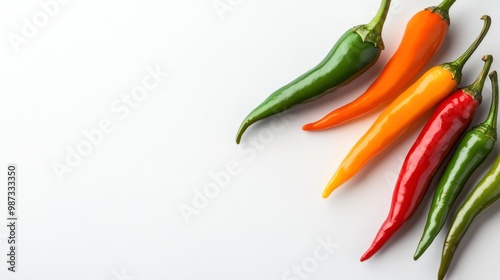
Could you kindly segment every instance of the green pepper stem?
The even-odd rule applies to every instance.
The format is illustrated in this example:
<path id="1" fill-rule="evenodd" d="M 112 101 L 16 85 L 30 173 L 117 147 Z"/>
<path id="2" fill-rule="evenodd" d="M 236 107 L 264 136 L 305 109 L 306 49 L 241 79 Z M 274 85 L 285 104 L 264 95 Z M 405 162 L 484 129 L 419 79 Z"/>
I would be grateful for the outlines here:
<path id="1" fill-rule="evenodd" d="M 479 46 L 489 30 L 491 25 L 491 18 L 487 15 L 483 15 L 480 19 L 484 21 L 484 24 L 480 34 L 476 39 L 470 46 L 459 58 L 452 62 L 441 65 L 444 68 L 448 70 L 452 73 L 454 79 L 459 83 L 460 83 L 462 76 L 462 71 L 465 64 Z"/>
<path id="2" fill-rule="evenodd" d="M 391 2 L 391 0 L 382 0 L 380 7 L 376 14 L 373 18 L 366 26 L 367 30 L 369 30 L 376 34 L 381 34 L 383 29 L 384 24 L 389 10 Z"/>
<path id="3" fill-rule="evenodd" d="M 384 49 L 384 45 L 383 40 L 381 35 L 384 24 L 391 4 L 391 0 L 382 0 L 381 4 L 377 13 L 369 23 L 365 25 L 360 25 L 353 28 L 354 32 L 358 33 L 361 38 L 363 42 L 373 43 L 375 47 L 379 48 L 382 50 Z"/>
<path id="4" fill-rule="evenodd" d="M 482 96 L 481 94 L 483 90 L 486 78 L 487 78 L 491 65 L 493 61 L 493 56 L 491 55 L 487 55 L 482 57 L 482 59 L 485 63 L 479 75 L 474 83 L 464 89 L 464 91 L 468 93 L 474 97 L 474 98 L 480 102 L 482 101 Z"/>
<path id="5" fill-rule="evenodd" d="M 438 5 L 438 8 L 445 11 L 449 11 L 449 10 L 451 7 L 456 1 L 457 0 L 443 0 L 443 2 Z"/>
<path id="6" fill-rule="evenodd" d="M 496 71 L 494 71 L 489 75 L 492 85 L 492 98 L 489 112 L 487 118 L 484 122 L 483 124 L 487 126 L 491 129 L 496 130 L 497 125 L 498 107 L 499 92 L 498 83 L 498 76 Z"/>

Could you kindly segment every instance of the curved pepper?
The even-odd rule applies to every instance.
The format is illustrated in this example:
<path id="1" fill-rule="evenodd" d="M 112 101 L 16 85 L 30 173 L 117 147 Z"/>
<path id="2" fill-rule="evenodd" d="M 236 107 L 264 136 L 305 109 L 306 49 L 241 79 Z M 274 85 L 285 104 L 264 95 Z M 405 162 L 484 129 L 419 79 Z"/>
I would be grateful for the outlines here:
<path id="1" fill-rule="evenodd" d="M 331 112 L 321 119 L 317 121 L 303 126 L 302 129 L 308 131 L 322 130 L 333 127 L 355 118 L 371 111 L 392 100 L 407 87 L 412 80 L 437 52 L 443 43 L 449 27 L 449 17 L 448 12 L 455 0 L 445 0 L 437 7 L 430 7 L 422 11 L 413 16 L 408 23 L 402 40 L 397 50 L 382 71 L 379 76 L 362 95 L 353 101 Z"/>
<path id="2" fill-rule="evenodd" d="M 464 89 L 460 89 L 442 101 L 424 127 L 409 151 L 404 161 L 394 190 L 391 207 L 388 216 L 378 232 L 372 244 L 365 254 L 361 257 L 361 261 L 368 259 L 376 253 L 412 216 L 420 204 L 428 188 L 433 177 L 450 151 L 470 124 L 480 103 L 481 92 L 471 90 L 475 85 Z M 487 61 L 479 78 L 484 74 L 486 76 L 491 65 L 491 60 Z"/>
<path id="3" fill-rule="evenodd" d="M 462 70 L 464 65 L 482 41 L 489 29 L 491 24 L 491 18 L 485 15 L 480 19 L 484 20 L 484 25 L 480 35 L 462 56 L 453 62 L 440 65 L 433 68 L 426 72 L 423 76 L 407 89 L 385 109 L 369 129 L 353 147 L 327 185 L 323 193 L 324 198 L 328 197 L 332 191 L 354 176 L 364 165 L 389 145 L 407 129 L 413 123 L 453 91 L 461 80 Z"/>
<path id="4" fill-rule="evenodd" d="M 381 52 L 384 48 L 381 34 L 383 27 L 390 5 L 391 0 L 382 0 L 381 5 L 377 13 L 370 23 L 352 28 L 345 33 L 336 43 L 325 58 L 315 67 L 293 81 L 274 92 L 263 102 L 248 115 L 242 123 L 237 133 L 236 139 L 236 143 L 240 143 L 243 134 L 249 126 L 258 121 L 282 112 L 295 106 L 301 104 L 317 99 L 323 95 L 348 83 L 369 69 L 378 59 Z"/>
<path id="5" fill-rule="evenodd" d="M 498 100 L 497 92 L 493 92 L 491 104 L 487 119 L 482 123 L 476 126 L 466 133 L 458 145 L 436 188 L 428 216 L 424 231 L 414 256 L 415 260 L 421 256 L 432 242 L 444 225 L 452 206 L 465 184 L 472 174 L 487 157 L 493 149 L 497 138 L 496 125 L 497 127 Z M 488 72 L 493 59 L 491 55 L 483 58 L 486 62 L 482 75 L 478 78 L 474 84 L 462 91 L 472 95 L 477 99 L 479 98 Z"/>
<path id="6" fill-rule="evenodd" d="M 455 252 L 460 242 L 470 226 L 478 215 L 484 211 L 490 206 L 500 199 L 500 155 L 496 160 L 491 168 L 476 186 L 468 196 L 455 215 L 444 243 L 441 262 L 438 274 L 438 279 L 442 280 L 446 274 Z M 498 94 L 498 81 L 496 71 L 490 75 L 495 93 Z"/>

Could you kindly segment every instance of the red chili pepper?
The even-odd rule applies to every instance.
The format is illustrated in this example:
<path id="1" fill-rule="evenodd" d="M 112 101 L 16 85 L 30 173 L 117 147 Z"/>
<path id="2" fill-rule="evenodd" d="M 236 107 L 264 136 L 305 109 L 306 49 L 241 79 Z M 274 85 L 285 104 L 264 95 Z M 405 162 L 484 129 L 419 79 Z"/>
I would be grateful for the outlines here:
<path id="1" fill-rule="evenodd" d="M 454 145 L 465 131 L 472 120 L 475 112 L 481 101 L 482 86 L 478 87 L 476 83 L 466 88 L 460 89 L 442 101 L 424 127 L 409 151 L 404 161 L 393 193 L 392 204 L 387 218 L 379 230 L 371 246 L 361 258 L 360 261 L 365 261 L 375 254 L 403 225 L 414 213 L 424 196 L 434 175 Z M 492 61 L 485 63 L 481 76 L 488 71 Z"/>

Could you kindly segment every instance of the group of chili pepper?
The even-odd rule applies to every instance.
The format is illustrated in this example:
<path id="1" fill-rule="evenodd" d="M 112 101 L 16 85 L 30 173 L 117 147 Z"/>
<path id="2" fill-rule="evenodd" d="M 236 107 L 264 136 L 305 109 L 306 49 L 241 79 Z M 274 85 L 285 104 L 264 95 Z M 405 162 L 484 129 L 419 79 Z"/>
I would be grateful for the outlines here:
<path id="1" fill-rule="evenodd" d="M 318 121 L 304 125 L 302 130 L 311 131 L 330 128 L 352 120 L 383 105 L 387 106 L 368 130 L 354 146 L 343 161 L 323 192 L 324 199 L 352 177 L 367 163 L 404 133 L 406 129 L 434 107 L 434 111 L 406 156 L 397 180 L 389 213 L 368 250 L 361 258 L 361 262 L 369 259 L 412 217 L 426 193 L 435 174 L 451 151 L 456 148 L 436 188 L 423 233 L 414 256 L 415 261 L 421 256 L 443 227 L 454 203 L 469 178 L 493 150 L 497 138 L 498 82 L 496 70 L 489 74 L 492 86 L 492 98 L 489 112 L 485 121 L 466 132 L 482 99 L 482 91 L 494 58 L 490 55 L 483 56 L 484 66 L 475 82 L 469 86 L 456 90 L 461 80 L 463 67 L 480 44 L 490 28 L 491 20 L 489 16 L 482 16 L 484 24 L 480 34 L 466 51 L 457 60 L 431 68 L 413 83 L 414 79 L 441 47 L 450 25 L 449 10 L 456 0 L 444 0 L 437 6 L 428 8 L 415 14 L 408 23 L 399 47 L 376 79 L 365 92 L 352 102 L 333 111 Z M 384 48 L 381 32 L 390 6 L 390 0 L 382 0 L 379 10 L 369 24 L 356 26 L 344 33 L 325 58 L 316 67 L 274 92 L 245 118 L 237 134 L 236 143 L 240 142 L 242 135 L 253 123 L 318 98 L 350 82 L 374 65 Z M 444 244 L 438 279 L 443 279 L 447 271 L 456 248 L 475 217 L 500 198 L 500 155 L 489 171 L 470 193 L 454 217 Z"/>

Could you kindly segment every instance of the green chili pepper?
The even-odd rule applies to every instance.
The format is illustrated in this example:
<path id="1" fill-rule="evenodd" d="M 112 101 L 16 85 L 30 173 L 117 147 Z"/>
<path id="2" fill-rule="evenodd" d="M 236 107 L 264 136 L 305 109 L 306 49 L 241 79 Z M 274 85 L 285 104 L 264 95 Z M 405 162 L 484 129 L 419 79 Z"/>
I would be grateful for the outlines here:
<path id="1" fill-rule="evenodd" d="M 438 279 L 442 280 L 448 269 L 454 254 L 461 240 L 476 217 L 500 198 L 500 155 L 491 168 L 476 186 L 468 196 L 455 215 L 444 243 L 441 262 L 438 274 Z M 498 98 L 498 80 L 496 70 L 489 75 L 492 81 L 493 93 L 496 102 Z M 488 117 L 492 125 L 496 118 L 496 109 L 493 115 Z M 494 130 L 493 126 L 484 129 L 490 129 Z"/>
<path id="2" fill-rule="evenodd" d="M 484 161 L 493 149 L 497 138 L 496 125 L 497 127 L 498 97 L 494 91 L 492 98 L 490 109 L 487 119 L 482 123 L 476 126 L 466 133 L 458 144 L 454 153 L 440 180 L 435 192 L 429 212 L 426 224 L 422 236 L 415 253 L 414 258 L 416 260 L 422 255 L 432 242 L 444 225 L 450 210 L 452 206 L 465 184 L 472 174 Z M 486 77 L 493 60 L 493 56 L 489 55 L 483 58 L 486 62 L 481 74 L 473 84 L 463 90 L 479 101 L 481 100 L 481 94 Z"/>
<path id="3" fill-rule="evenodd" d="M 320 97 L 334 89 L 336 89 L 348 83 L 366 71 L 376 62 L 384 48 L 381 32 L 389 9 L 391 0 L 382 0 L 379 10 L 370 23 L 364 25 L 360 25 L 350 29 L 340 38 L 327 55 L 318 65 L 293 81 L 274 92 L 262 103 L 249 114 L 242 123 L 237 133 L 236 142 L 239 143 L 244 132 L 249 126 L 258 121 L 284 111 L 297 105 L 311 101 Z"/>

